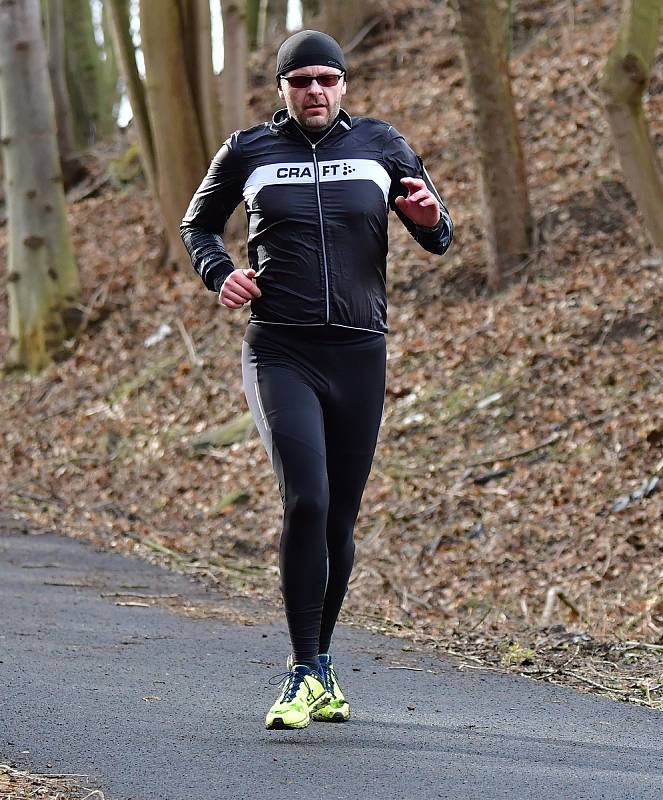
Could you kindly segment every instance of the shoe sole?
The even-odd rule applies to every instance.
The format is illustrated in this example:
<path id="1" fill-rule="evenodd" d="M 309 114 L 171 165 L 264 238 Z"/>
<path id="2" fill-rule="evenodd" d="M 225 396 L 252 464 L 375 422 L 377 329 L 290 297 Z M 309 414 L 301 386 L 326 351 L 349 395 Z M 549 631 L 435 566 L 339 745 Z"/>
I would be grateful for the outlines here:
<path id="1" fill-rule="evenodd" d="M 271 724 L 265 726 L 267 730 L 295 730 L 302 729 L 306 727 L 310 724 L 310 718 L 302 723 L 300 724 L 286 725 L 281 718 L 276 718 Z"/>
<path id="2" fill-rule="evenodd" d="M 281 718 L 277 717 L 269 724 L 265 724 L 266 730 L 279 730 L 302 729 L 308 726 L 313 718 L 312 713 L 326 703 L 331 699 L 331 695 L 326 692 L 311 705 L 309 712 L 309 719 L 304 721 L 303 723 L 287 725 Z"/>
<path id="3" fill-rule="evenodd" d="M 346 722 L 350 718 L 344 716 L 341 712 L 337 712 L 331 717 L 315 715 L 311 717 L 315 721 L 325 722 L 340 723 Z"/>
<path id="4" fill-rule="evenodd" d="M 317 711 L 311 714 L 311 719 L 316 721 L 327 722 L 340 723 L 348 721 L 350 717 L 349 708 L 348 710 L 347 717 L 341 710 L 337 711 L 331 716 L 326 716 L 322 715 Z"/>

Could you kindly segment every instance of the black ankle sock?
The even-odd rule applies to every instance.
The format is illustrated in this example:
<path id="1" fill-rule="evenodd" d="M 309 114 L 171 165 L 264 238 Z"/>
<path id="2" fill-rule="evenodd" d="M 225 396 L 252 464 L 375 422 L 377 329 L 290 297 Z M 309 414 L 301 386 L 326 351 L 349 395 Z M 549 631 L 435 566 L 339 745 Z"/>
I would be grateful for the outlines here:
<path id="1" fill-rule="evenodd" d="M 303 664 L 307 666 L 315 672 L 320 672 L 320 663 L 317 657 L 313 659 L 302 659 L 300 660 L 296 658 L 294 660 L 294 664 Z"/>

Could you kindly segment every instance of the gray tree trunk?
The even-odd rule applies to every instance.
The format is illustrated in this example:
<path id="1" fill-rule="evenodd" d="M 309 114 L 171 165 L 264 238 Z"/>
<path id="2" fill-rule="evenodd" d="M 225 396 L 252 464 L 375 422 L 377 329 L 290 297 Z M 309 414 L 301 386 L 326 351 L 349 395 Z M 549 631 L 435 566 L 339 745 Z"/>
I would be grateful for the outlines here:
<path id="1" fill-rule="evenodd" d="M 64 7 L 66 29 L 65 35 L 67 58 L 67 77 L 73 112 L 74 127 L 77 143 L 84 146 L 102 138 L 112 130 L 114 125 L 111 108 L 107 107 L 107 103 L 101 51 L 95 39 L 90 4 L 89 0 L 67 0 Z"/>
<path id="2" fill-rule="evenodd" d="M 200 128 L 202 132 L 207 156 L 210 160 L 218 149 L 221 129 L 220 111 L 217 82 L 213 71 L 210 4 L 209 0 L 188 0 L 189 16 L 184 34 L 191 43 L 191 47 L 187 48 L 186 55 L 190 71 L 190 83 L 200 121 Z"/>
<path id="3" fill-rule="evenodd" d="M 322 12 L 322 4 L 321 0 L 302 0 L 301 4 L 302 12 L 302 18 L 303 28 L 306 29 L 314 28 L 319 24 Z"/>
<path id="4" fill-rule="evenodd" d="M 156 167 L 153 140 L 145 96 L 145 89 L 138 71 L 130 26 L 130 13 L 129 0 L 104 0 L 108 15 L 109 29 L 120 71 L 133 114 L 133 122 L 136 132 L 140 157 L 147 184 L 152 192 L 156 194 Z"/>
<path id="5" fill-rule="evenodd" d="M 112 40 L 109 15 L 107 6 L 104 2 L 102 6 L 102 29 L 104 40 L 102 51 L 103 56 L 102 67 L 102 83 L 101 100 L 104 112 L 108 115 L 109 133 L 115 129 L 117 116 L 121 99 L 120 88 L 120 75 L 118 62 Z"/>
<path id="6" fill-rule="evenodd" d="M 287 15 L 287 0 L 261 0 L 260 5 L 258 28 L 258 41 L 260 46 L 269 45 L 275 45 L 285 38 L 287 31 L 286 25 Z"/>
<path id="7" fill-rule="evenodd" d="M 48 71 L 46 48 L 42 37 L 39 0 L 22 0 L 22 2 L 0 2 L 0 104 L 3 110 L 2 129 L 0 136 L 5 171 L 9 227 L 8 246 L 8 278 L 10 346 L 7 363 L 9 367 L 38 371 L 48 363 L 65 338 L 73 332 L 79 320 L 79 280 L 68 227 L 55 130 L 55 112 Z"/>
<path id="8" fill-rule="evenodd" d="M 48 63 L 55 109 L 58 145 L 65 189 L 84 177 L 86 171 L 77 155 L 72 120 L 71 103 L 67 84 L 64 18 L 63 0 L 48 0 L 46 5 L 47 17 Z"/>
<path id="9" fill-rule="evenodd" d="M 246 22 L 240 0 L 224 0 L 223 7 L 224 47 L 224 67 L 222 75 L 222 138 L 224 139 L 234 131 L 245 127 L 246 120 L 247 66 L 248 52 Z"/>
<path id="10" fill-rule="evenodd" d="M 647 88 L 654 61 L 661 21 L 663 3 L 659 0 L 623 0 L 620 27 L 617 38 L 610 52 L 601 83 L 609 123 L 627 185 L 643 217 L 648 232 L 655 247 L 663 252 L 663 171 L 652 143 L 642 104 L 642 97 Z"/>
<path id="11" fill-rule="evenodd" d="M 246 101 L 248 81 L 248 40 L 244 7 L 242 0 L 223 0 L 224 53 L 224 66 L 221 78 L 222 94 L 222 139 L 226 138 L 234 131 L 246 127 Z M 240 204 L 226 224 L 226 235 L 243 236 L 246 230 L 246 216 Z"/>
<path id="12" fill-rule="evenodd" d="M 527 256 L 531 243 L 532 223 L 526 181 L 526 173 L 506 57 L 503 19 L 495 0 L 455 0 L 467 87 L 473 110 L 474 132 L 479 162 L 481 196 L 483 211 L 488 284 L 496 290 L 501 285 L 505 274 L 518 266 Z"/>

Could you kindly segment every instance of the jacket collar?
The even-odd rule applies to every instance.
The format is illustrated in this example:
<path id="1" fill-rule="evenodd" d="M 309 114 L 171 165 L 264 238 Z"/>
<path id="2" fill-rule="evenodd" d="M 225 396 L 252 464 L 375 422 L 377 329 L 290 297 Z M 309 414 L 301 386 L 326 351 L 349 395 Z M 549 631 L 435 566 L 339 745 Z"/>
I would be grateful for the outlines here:
<path id="1" fill-rule="evenodd" d="M 306 133 L 289 114 L 287 108 L 282 108 L 275 112 L 273 116 L 271 126 L 274 131 L 281 132 L 296 133 L 297 131 Z M 347 130 L 352 129 L 352 118 L 345 110 L 341 108 L 336 118 L 328 130 L 335 128 L 339 125 Z"/>

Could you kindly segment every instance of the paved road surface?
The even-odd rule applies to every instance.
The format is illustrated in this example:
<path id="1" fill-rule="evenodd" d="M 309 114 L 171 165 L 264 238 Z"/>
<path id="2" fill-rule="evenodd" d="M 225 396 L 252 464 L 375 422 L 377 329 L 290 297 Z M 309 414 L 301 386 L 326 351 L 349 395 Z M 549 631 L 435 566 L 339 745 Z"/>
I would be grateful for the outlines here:
<path id="1" fill-rule="evenodd" d="M 193 620 L 163 608 L 119 606 L 117 593 L 131 591 L 219 601 L 186 578 L 64 538 L 0 532 L 0 761 L 38 772 L 82 773 L 103 790 L 108 800 L 239 800 L 324 797 L 328 800 L 440 798 L 458 800 L 660 800 L 663 796 L 663 716 L 656 712 L 529 680 L 485 671 L 459 671 L 456 663 L 426 651 L 404 652 L 400 641 L 353 629 L 340 629 L 335 642 L 336 659 L 343 686 L 353 705 L 353 718 L 347 725 L 315 723 L 301 732 L 267 732 L 263 726 L 264 713 L 277 694 L 267 679 L 281 671 L 288 648 L 284 622 L 249 626 L 216 619 Z M 255 616 L 255 610 L 240 603 L 233 612 Z M 394 667 L 419 666 L 422 671 Z"/>

